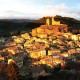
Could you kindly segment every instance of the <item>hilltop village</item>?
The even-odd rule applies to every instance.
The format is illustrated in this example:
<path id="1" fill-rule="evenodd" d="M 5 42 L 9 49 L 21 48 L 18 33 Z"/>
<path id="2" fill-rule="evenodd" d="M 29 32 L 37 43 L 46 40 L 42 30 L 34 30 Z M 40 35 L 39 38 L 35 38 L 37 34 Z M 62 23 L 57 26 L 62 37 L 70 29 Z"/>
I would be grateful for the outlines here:
<path id="1" fill-rule="evenodd" d="M 32 76 L 49 75 L 50 75 L 50 73 L 45 71 L 44 67 L 43 66 L 45 65 L 51 68 L 53 68 L 58 65 L 61 65 L 62 68 L 65 68 L 66 64 L 66 63 L 70 62 L 74 62 L 79 63 L 80 61 L 80 34 L 74 34 L 70 33 L 68 28 L 66 24 L 61 24 L 60 21 L 56 21 L 55 22 L 54 17 L 46 17 L 46 24 L 44 25 L 39 26 L 38 28 L 33 29 L 31 30 L 33 31 L 29 32 L 15 36 L 16 35 L 9 37 L 11 38 L 5 38 L 1 37 L 0 40 L 0 63 L 8 64 L 12 61 L 16 62 L 16 63 L 20 69 L 20 75 L 25 76 L 25 75 L 29 75 L 29 73 L 32 73 Z"/>

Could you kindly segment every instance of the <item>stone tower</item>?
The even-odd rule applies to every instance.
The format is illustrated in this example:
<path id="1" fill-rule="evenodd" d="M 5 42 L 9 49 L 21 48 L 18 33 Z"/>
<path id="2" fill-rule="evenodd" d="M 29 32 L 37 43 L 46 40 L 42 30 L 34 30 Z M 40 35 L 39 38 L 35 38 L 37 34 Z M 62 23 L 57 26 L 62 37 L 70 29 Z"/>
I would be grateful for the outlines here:
<path id="1" fill-rule="evenodd" d="M 48 18 L 46 18 L 46 24 L 49 25 L 50 25 L 50 19 Z"/>

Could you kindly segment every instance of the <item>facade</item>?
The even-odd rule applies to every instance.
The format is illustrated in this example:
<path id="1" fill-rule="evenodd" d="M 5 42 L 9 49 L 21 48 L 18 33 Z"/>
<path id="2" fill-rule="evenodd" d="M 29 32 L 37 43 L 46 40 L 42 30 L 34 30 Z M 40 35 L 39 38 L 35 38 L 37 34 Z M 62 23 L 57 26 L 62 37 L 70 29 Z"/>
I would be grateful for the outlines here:
<path id="1" fill-rule="evenodd" d="M 60 21 L 56 21 L 55 22 L 54 17 L 52 17 L 52 25 L 60 25 Z"/>

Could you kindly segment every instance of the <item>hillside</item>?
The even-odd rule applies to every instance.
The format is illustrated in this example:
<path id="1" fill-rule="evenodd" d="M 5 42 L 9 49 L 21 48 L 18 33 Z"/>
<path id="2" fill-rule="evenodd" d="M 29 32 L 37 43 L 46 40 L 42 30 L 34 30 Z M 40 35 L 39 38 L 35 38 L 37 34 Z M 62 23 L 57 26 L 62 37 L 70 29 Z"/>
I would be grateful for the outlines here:
<path id="1" fill-rule="evenodd" d="M 62 25 L 63 24 L 67 24 L 69 28 L 70 31 L 74 33 L 80 33 L 80 21 L 73 18 L 67 17 L 65 17 L 59 16 L 58 15 L 53 18 L 57 21 L 60 21 Z M 42 17 L 44 18 L 40 18 L 40 19 L 35 21 L 35 22 L 40 23 L 44 23 L 45 25 L 45 18 L 47 17 Z"/>
<path id="2" fill-rule="evenodd" d="M 10 20 L 6 19 L 2 19 L 1 21 L 0 19 L 0 36 L 6 36 L 15 35 L 19 33 L 17 32 L 29 31 L 33 29 L 33 28 L 37 28 L 36 27 L 41 25 L 41 23 L 34 23 L 34 20 L 22 19 L 8 19 Z"/>
<path id="3" fill-rule="evenodd" d="M 0 22 L 0 36 L 6 36 L 15 35 L 21 32 L 21 33 L 26 31 L 30 31 L 35 28 L 41 26 L 39 25 L 45 24 L 45 18 L 47 17 L 42 17 L 44 18 L 41 18 L 37 20 L 22 19 L 1 19 Z M 62 24 L 67 24 L 69 28 L 69 32 L 70 31 L 74 33 L 80 33 L 80 21 L 77 20 L 73 18 L 68 17 L 56 16 L 53 18 L 57 21 L 58 19 L 61 23 Z"/>

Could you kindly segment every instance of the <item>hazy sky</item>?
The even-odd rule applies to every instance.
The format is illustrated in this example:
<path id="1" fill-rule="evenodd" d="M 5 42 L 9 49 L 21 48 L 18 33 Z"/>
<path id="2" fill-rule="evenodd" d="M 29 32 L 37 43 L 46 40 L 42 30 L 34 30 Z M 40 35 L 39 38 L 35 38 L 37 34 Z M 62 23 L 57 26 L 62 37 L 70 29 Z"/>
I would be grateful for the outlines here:
<path id="1" fill-rule="evenodd" d="M 80 0 L 0 0 L 0 18 L 39 18 L 45 16 L 54 16 L 56 15 L 67 16 L 75 18 L 80 18 Z"/>

